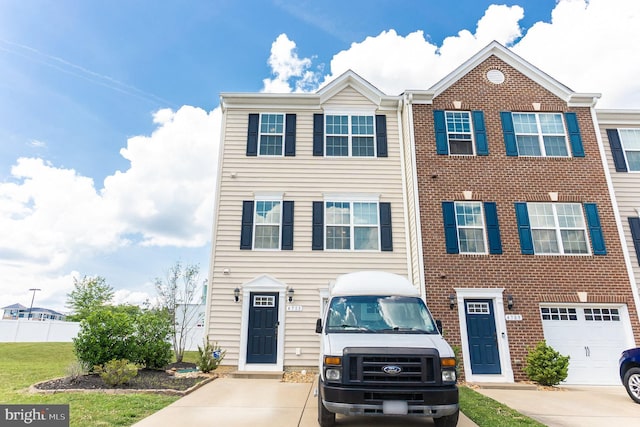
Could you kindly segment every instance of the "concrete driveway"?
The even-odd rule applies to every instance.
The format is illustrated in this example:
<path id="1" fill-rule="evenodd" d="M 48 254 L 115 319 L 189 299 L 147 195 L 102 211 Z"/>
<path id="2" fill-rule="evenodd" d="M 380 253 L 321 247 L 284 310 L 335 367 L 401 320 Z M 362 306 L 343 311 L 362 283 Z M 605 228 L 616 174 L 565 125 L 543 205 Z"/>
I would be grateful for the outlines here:
<path id="1" fill-rule="evenodd" d="M 136 427 L 155 427 L 202 426 L 213 425 L 229 427 L 249 426 L 253 427 L 268 426 L 291 427 L 317 427 L 317 397 L 315 393 L 316 383 L 287 383 L 271 379 L 257 379 L 219 378 L 133 425 Z M 378 426 L 392 427 L 397 426 L 429 426 L 434 424 L 429 420 L 417 418 L 357 417 L 345 417 L 338 415 L 336 425 L 353 427 Z M 477 425 L 461 414 L 458 427 L 472 427 Z"/>
<path id="2" fill-rule="evenodd" d="M 495 389 L 479 388 L 477 391 L 502 403 L 550 427 L 600 427 L 604 426 L 619 427 L 635 427 L 640 426 L 640 405 L 633 402 L 628 396 L 623 386 L 562 386 L 559 390 Z"/>

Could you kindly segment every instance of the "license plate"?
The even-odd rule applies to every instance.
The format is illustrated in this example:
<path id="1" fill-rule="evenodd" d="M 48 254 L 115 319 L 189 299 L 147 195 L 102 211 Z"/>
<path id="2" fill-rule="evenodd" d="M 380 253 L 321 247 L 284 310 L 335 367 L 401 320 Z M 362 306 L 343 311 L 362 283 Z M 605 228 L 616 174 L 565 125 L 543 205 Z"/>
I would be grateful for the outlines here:
<path id="1" fill-rule="evenodd" d="M 383 401 L 383 413 L 386 415 L 408 415 L 408 403 L 405 401 Z"/>

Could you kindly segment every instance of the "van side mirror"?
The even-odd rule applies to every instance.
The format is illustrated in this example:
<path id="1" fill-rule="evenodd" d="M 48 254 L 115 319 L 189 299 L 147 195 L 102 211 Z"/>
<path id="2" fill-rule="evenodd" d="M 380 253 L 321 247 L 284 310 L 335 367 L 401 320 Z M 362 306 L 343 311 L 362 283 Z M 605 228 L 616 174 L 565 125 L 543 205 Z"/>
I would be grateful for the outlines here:
<path id="1" fill-rule="evenodd" d="M 443 328 L 442 321 L 438 319 L 438 320 L 435 321 L 437 329 L 441 335 L 443 331 Z"/>
<path id="2" fill-rule="evenodd" d="M 318 333 L 322 333 L 322 321 L 319 317 L 316 322 L 315 332 Z"/>

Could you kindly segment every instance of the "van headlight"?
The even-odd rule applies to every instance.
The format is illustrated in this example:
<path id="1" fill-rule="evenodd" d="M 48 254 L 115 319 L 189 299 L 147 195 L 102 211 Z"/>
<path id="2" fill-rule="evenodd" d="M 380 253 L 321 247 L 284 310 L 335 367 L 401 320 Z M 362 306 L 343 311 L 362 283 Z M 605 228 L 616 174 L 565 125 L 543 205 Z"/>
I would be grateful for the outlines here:
<path id="1" fill-rule="evenodd" d="M 456 382 L 457 377 L 456 374 L 455 370 L 442 370 L 442 382 Z"/>
<path id="2" fill-rule="evenodd" d="M 341 377 L 341 371 L 340 369 L 332 368 L 327 368 L 325 371 L 325 377 L 327 381 L 337 382 L 340 381 Z"/>
<path id="3" fill-rule="evenodd" d="M 325 381 L 338 382 L 341 380 L 341 365 L 342 357 L 338 356 L 324 356 L 325 374 Z"/>

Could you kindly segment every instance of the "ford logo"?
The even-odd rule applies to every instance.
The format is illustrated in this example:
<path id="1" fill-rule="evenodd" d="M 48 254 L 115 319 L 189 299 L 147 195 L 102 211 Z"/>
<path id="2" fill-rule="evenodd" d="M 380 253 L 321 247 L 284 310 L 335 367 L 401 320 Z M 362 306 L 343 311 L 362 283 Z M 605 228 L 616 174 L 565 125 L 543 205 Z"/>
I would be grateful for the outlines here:
<path id="1" fill-rule="evenodd" d="M 383 372 L 390 375 L 397 375 L 401 373 L 402 369 L 401 367 L 393 365 L 387 365 L 382 368 Z"/>

